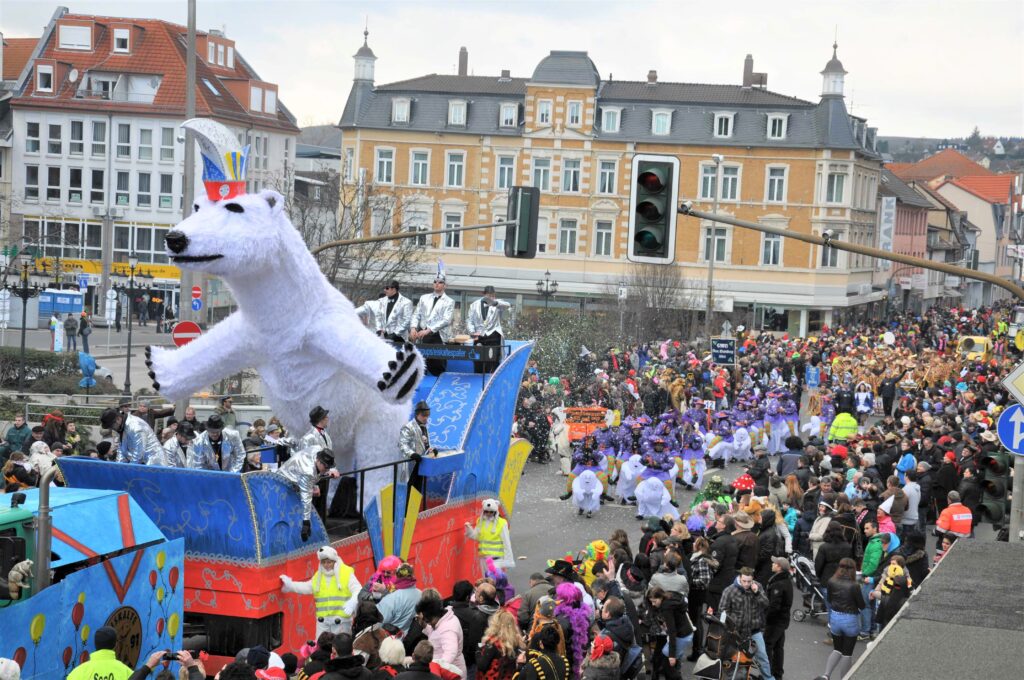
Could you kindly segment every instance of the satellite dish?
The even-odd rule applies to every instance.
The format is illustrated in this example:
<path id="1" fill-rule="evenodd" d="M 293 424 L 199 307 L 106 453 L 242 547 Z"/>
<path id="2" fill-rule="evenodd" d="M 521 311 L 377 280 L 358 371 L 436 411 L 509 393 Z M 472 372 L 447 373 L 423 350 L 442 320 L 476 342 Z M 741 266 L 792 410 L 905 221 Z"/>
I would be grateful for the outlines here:
<path id="1" fill-rule="evenodd" d="M 73 83 L 77 81 L 79 76 L 79 71 L 74 67 L 69 73 L 68 78 L 69 82 Z"/>

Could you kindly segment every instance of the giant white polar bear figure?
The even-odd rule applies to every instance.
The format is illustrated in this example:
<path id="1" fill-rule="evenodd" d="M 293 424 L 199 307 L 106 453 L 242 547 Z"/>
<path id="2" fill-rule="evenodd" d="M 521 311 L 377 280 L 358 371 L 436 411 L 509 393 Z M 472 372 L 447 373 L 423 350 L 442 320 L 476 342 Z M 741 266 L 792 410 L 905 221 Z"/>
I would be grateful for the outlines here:
<path id="1" fill-rule="evenodd" d="M 197 197 L 192 214 L 166 235 L 167 254 L 176 266 L 219 276 L 232 291 L 239 309 L 198 338 L 175 351 L 153 346 L 146 351 L 155 389 L 171 399 L 183 398 L 221 378 L 249 367 L 257 368 L 273 410 L 287 428 L 297 436 L 309 429 L 308 414 L 316 404 L 330 410 L 330 431 L 338 470 L 344 471 L 397 459 L 400 427 L 410 418 L 409 402 L 423 373 L 423 361 L 410 343 L 397 350 L 363 326 L 350 301 L 325 278 L 303 240 L 286 215 L 282 196 L 273 190 L 246 196 L 243 183 L 228 171 L 228 182 L 204 177 L 209 198 Z M 227 147 L 230 172 L 230 154 L 241 153 L 243 168 L 245 150 L 230 151 L 235 136 L 215 122 L 199 119 L 184 123 L 198 133 L 207 173 L 211 172 L 209 156 Z M 366 491 L 373 493 L 393 477 L 390 468 L 367 474 Z"/>

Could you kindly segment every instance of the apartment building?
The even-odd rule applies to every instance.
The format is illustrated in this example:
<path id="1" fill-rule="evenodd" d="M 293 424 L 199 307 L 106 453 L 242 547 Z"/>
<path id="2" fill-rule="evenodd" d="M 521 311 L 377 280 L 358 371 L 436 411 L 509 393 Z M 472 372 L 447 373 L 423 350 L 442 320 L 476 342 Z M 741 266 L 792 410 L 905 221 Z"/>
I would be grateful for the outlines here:
<path id="1" fill-rule="evenodd" d="M 84 273 L 89 283 L 87 301 L 95 310 L 112 273 L 125 272 L 129 253 L 136 252 L 148 280 L 177 308 L 180 271 L 164 255 L 163 235 L 181 219 L 184 171 L 199 173 L 200 166 L 185 169 L 183 139 L 178 127 L 185 117 L 186 27 L 152 19 L 81 15 L 59 8 L 36 42 L 11 97 L 13 141 L 11 148 L 13 170 L 8 241 L 30 240 L 42 248 L 44 264 L 75 282 Z M 249 189 L 290 186 L 298 131 L 294 118 L 278 97 L 278 85 L 262 80 L 230 39 L 216 30 L 197 34 L 196 115 L 214 118 L 235 131 L 241 143 L 250 145 Z"/>
<path id="2" fill-rule="evenodd" d="M 721 212 L 807 234 L 832 230 L 836 237 L 871 245 L 876 243 L 876 198 L 880 167 L 873 128 L 846 110 L 843 94 L 845 70 L 834 51 L 821 73 L 823 86 L 817 102 L 767 90 L 767 75 L 753 72 L 753 57 L 747 56 L 740 85 L 662 82 L 654 69 L 641 82 L 603 78 L 586 52 L 553 51 L 536 65 L 530 77 L 468 75 L 468 56 L 463 48 L 456 75 L 430 74 L 384 85 L 373 82 L 376 57 L 366 40 L 356 54 L 354 83 L 341 118 L 343 181 L 379 201 L 366 229 L 380 230 L 485 224 L 505 216 L 508 186 L 527 185 L 541 188 L 540 251 L 535 260 L 503 259 L 503 228 L 421 239 L 431 256 L 445 259 L 452 289 L 470 297 L 487 283 L 526 306 L 545 304 L 534 288 L 546 271 L 560 286 L 554 306 L 581 307 L 613 301 L 620 283 L 628 286 L 636 267 L 627 260 L 631 156 L 637 153 L 669 154 L 680 158 L 679 195 L 709 211 L 717 194 Z M 693 295 L 679 306 L 704 305 L 707 257 L 715 257 L 715 308 L 755 324 L 801 334 L 835 322 L 834 316 L 862 312 L 886 296 L 872 285 L 874 263 L 866 258 L 725 225 L 714 226 L 679 217 L 674 265 Z M 712 159 L 715 154 L 725 156 L 719 170 Z"/>

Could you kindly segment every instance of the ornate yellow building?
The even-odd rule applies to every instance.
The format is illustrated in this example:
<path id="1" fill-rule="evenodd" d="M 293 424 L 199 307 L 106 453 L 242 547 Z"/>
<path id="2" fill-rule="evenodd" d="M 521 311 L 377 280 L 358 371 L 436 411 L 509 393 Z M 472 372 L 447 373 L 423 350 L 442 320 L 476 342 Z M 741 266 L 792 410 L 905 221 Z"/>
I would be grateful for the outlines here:
<path id="1" fill-rule="evenodd" d="M 451 288 L 475 297 L 486 283 L 526 305 L 543 304 L 534 286 L 547 270 L 560 287 L 556 304 L 578 306 L 614 300 L 619 283 L 630 281 L 636 267 L 627 261 L 631 157 L 636 153 L 668 154 L 680 158 L 679 195 L 710 211 L 716 191 L 721 212 L 806 233 L 831 230 L 836 237 L 867 244 L 876 243 L 875 208 L 880 159 L 874 148 L 875 130 L 847 112 L 843 98 L 843 67 L 834 53 L 823 72 L 823 91 L 817 103 L 769 91 L 748 54 L 741 86 L 659 82 L 655 70 L 643 81 L 603 80 L 586 52 L 553 51 L 538 64 L 529 78 L 469 76 L 465 51 L 461 52 L 458 75 L 428 75 L 384 85 L 374 85 L 374 54 L 365 42 L 355 56 L 355 81 L 341 120 L 344 181 L 393 197 L 393 212 L 383 207 L 367 228 L 420 229 L 486 223 L 505 216 L 508 186 L 529 185 L 542 189 L 538 258 L 530 261 L 503 258 L 503 228 L 424 239 L 424 246 L 447 263 Z M 833 310 L 852 311 L 883 298 L 871 285 L 873 263 L 864 258 L 724 225 L 716 227 L 683 217 L 678 218 L 674 265 L 693 294 L 679 305 L 703 306 L 708 253 L 716 257 L 715 306 L 741 322 L 804 334 L 833 320 Z"/>

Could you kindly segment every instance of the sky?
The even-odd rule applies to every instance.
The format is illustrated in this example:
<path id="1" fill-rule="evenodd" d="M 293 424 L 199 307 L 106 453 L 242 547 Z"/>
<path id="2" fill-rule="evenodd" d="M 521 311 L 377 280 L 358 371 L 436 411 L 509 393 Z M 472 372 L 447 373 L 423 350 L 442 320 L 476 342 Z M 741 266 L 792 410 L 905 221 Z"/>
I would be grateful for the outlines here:
<path id="1" fill-rule="evenodd" d="M 338 122 L 351 85 L 354 53 L 362 43 L 364 25 L 369 27 L 369 44 L 377 56 L 376 83 L 386 83 L 432 73 L 455 73 L 460 46 L 468 47 L 471 74 L 496 75 L 509 68 L 514 76 L 529 77 L 539 60 L 555 49 L 586 50 L 605 79 L 644 80 L 649 69 L 657 70 L 660 81 L 741 84 L 744 55 L 753 54 L 755 70 L 768 73 L 768 89 L 815 102 L 820 95 L 822 69 L 831 56 L 832 39 L 838 39 L 838 55 L 846 70 L 846 104 L 884 136 L 965 137 L 977 125 L 984 135 L 1024 136 L 1024 2 L 1013 0 L 738 0 L 709 2 L 642 0 L 454 1 L 198 0 L 198 29 L 222 28 L 263 80 L 279 84 L 280 98 L 303 126 Z M 131 2 L 87 1 L 66 4 L 72 12 L 109 16 L 144 16 L 186 24 L 186 0 L 135 0 Z M 0 6 L 0 29 L 8 38 L 39 35 L 58 5 L 44 0 L 4 0 Z"/>

